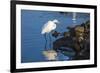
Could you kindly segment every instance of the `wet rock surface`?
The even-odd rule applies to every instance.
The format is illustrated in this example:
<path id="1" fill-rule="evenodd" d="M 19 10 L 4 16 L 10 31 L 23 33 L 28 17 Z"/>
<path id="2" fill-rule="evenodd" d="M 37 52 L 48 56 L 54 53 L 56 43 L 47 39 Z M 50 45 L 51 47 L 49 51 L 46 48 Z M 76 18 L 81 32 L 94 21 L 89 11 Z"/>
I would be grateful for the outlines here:
<path id="1" fill-rule="evenodd" d="M 58 32 L 57 31 L 53 32 L 52 36 L 56 38 L 60 36 L 62 38 L 57 39 L 53 42 L 53 48 L 56 52 L 60 52 L 65 55 L 68 56 L 72 56 L 72 59 L 75 60 L 83 60 L 91 58 L 90 57 L 90 21 L 85 21 L 87 22 L 80 24 L 82 25 L 76 25 L 72 27 L 70 26 L 66 28 L 69 30 L 62 33 Z M 61 36 L 62 34 L 62 37 Z"/>

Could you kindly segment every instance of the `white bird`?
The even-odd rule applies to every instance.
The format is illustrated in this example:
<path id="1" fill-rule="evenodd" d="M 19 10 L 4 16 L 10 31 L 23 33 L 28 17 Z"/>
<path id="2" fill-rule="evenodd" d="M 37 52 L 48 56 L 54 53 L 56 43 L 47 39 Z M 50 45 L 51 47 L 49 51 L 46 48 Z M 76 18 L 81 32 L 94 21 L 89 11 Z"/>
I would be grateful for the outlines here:
<path id="1" fill-rule="evenodd" d="M 57 26 L 55 25 L 60 22 L 56 19 L 52 20 L 53 21 L 50 20 L 45 24 L 44 25 L 42 28 L 41 34 L 43 34 L 45 38 L 46 42 L 45 45 L 45 49 L 47 49 L 46 45 L 47 47 L 47 41 L 46 34 L 48 34 L 54 30 L 55 30 Z M 52 49 L 51 44 L 51 38 L 49 34 L 50 42 L 49 44 L 50 44 L 49 47 L 50 45 L 50 49 L 51 47 Z"/>
<path id="2" fill-rule="evenodd" d="M 56 19 L 55 18 L 52 22 L 51 20 L 49 21 L 45 24 L 44 25 L 42 29 L 41 35 L 42 34 L 49 33 L 54 30 L 56 29 L 56 24 L 60 22 Z"/>

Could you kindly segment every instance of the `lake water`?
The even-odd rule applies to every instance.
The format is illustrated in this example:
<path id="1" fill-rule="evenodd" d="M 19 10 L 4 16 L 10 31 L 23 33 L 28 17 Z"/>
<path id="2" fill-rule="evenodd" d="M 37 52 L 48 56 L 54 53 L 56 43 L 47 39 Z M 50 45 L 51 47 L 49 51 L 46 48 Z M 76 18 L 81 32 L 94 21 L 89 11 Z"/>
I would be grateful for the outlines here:
<path id="1" fill-rule="evenodd" d="M 72 17 L 72 13 L 70 12 L 63 14 L 64 13 L 46 11 L 42 11 L 26 10 L 21 10 L 21 61 L 22 63 L 33 62 L 40 62 L 47 61 L 42 52 L 44 51 L 45 40 L 43 34 L 42 36 L 41 31 L 43 26 L 47 21 L 57 19 L 60 23 L 58 24 L 56 29 L 55 30 L 60 32 L 64 32 L 67 31 L 66 27 L 69 26 L 73 25 Z M 77 13 L 76 16 L 76 24 L 80 24 L 84 22 L 85 22 L 90 19 L 90 15 L 87 13 Z M 58 58 L 59 62 L 61 60 L 67 60 L 71 57 L 65 56 L 64 55 L 60 53 L 58 54 Z M 56 39 L 52 37 L 52 41 L 56 40 Z"/>

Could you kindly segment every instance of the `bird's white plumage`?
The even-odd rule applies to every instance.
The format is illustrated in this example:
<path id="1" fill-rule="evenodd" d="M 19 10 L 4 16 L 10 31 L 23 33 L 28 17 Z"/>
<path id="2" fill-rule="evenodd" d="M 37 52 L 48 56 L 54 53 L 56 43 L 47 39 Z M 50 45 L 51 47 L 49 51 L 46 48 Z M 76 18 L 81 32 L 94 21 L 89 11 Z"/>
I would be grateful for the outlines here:
<path id="1" fill-rule="evenodd" d="M 51 20 L 49 21 L 45 24 L 44 25 L 42 29 L 41 35 L 42 34 L 49 33 L 53 30 L 56 29 L 56 23 L 58 23 L 58 20 L 54 19 L 52 22 Z"/>

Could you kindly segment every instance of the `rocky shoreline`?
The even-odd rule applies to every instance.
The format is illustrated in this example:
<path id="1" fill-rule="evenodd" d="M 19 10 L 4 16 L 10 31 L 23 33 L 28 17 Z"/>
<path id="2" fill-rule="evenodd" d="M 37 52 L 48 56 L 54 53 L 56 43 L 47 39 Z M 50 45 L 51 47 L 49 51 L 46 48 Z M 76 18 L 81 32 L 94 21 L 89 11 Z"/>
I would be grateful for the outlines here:
<path id="1" fill-rule="evenodd" d="M 56 38 L 56 39 L 53 43 L 53 50 L 57 51 L 55 52 L 60 52 L 65 55 L 67 56 L 71 56 L 71 59 L 76 60 L 81 60 L 90 59 L 90 21 L 89 20 L 87 21 L 86 22 L 79 25 L 76 25 L 67 27 L 65 28 L 69 31 L 66 32 L 66 31 L 62 33 L 55 31 L 52 33 L 52 36 Z M 59 37 L 60 36 L 61 38 L 57 39 L 58 36 Z M 62 35 L 62 37 L 61 36 Z"/>

